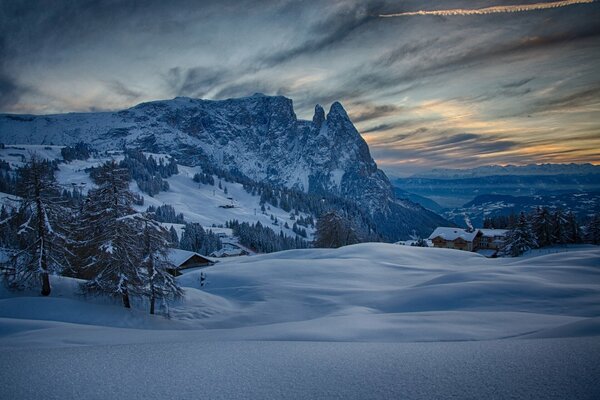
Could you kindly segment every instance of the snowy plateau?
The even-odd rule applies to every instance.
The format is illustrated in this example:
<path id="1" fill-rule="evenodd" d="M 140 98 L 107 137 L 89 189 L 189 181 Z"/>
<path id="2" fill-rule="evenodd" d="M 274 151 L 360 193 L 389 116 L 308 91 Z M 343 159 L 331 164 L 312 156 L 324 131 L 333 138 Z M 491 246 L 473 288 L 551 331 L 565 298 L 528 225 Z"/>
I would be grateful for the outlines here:
<path id="1" fill-rule="evenodd" d="M 48 398 L 53 399 L 78 398 L 96 399 L 233 398 L 272 399 L 292 398 L 389 399 L 477 398 L 594 399 L 600 395 L 600 250 L 595 245 L 556 249 L 556 253 L 516 258 L 487 259 L 479 255 L 452 250 L 369 243 L 334 249 L 306 249 L 231 259 L 201 270 L 187 272 L 178 278 L 185 291 L 185 299 L 170 306 L 170 319 L 150 316 L 138 309 L 127 310 L 102 298 L 83 298 L 74 279 L 52 277 L 53 295 L 44 299 L 36 292 L 0 292 L 0 397 L 10 399 Z M 200 289 L 200 271 L 207 275 L 207 285 Z"/>
<path id="2" fill-rule="evenodd" d="M 600 247 L 589 245 L 572 245 L 534 251 L 522 257 L 489 259 L 477 254 L 447 249 L 414 247 L 380 243 L 364 243 L 335 249 L 304 249 L 223 259 L 209 267 L 185 270 L 177 279 L 184 291 L 183 299 L 169 304 L 168 315 L 148 315 L 144 302 L 135 299 L 130 310 L 111 298 L 83 296 L 78 279 L 52 276 L 52 295 L 41 297 L 38 290 L 13 292 L 0 285 L 0 399 L 200 399 L 445 399 L 598 399 L 600 394 Z M 235 101 L 207 102 L 185 99 L 145 104 L 119 113 L 74 114 L 47 117 L 1 116 L 0 131 L 6 148 L 0 149 L 0 158 L 17 168 L 33 150 L 47 159 L 60 159 L 62 145 L 86 141 L 120 161 L 122 145 L 136 143 L 155 158 L 177 157 L 179 172 L 167 179 L 169 190 L 148 196 L 132 181 L 130 189 L 144 198 L 144 207 L 170 204 L 190 222 L 198 222 L 208 229 L 232 219 L 273 226 L 270 216 L 261 212 L 260 200 L 236 183 L 226 183 L 227 191 L 191 180 L 202 168 L 193 161 L 199 147 L 204 154 L 220 155 L 217 163 L 241 169 L 252 178 L 309 191 L 311 182 L 321 190 L 345 195 L 366 207 L 390 203 L 421 215 L 421 223 L 435 224 L 438 217 L 409 202 L 398 202 L 390 195 L 392 187 L 353 132 L 340 104 L 333 106 L 328 116 L 318 107 L 313 121 L 297 121 L 285 99 L 255 96 Z M 86 190 L 94 186 L 86 169 L 110 159 L 102 153 L 91 158 L 58 164 L 57 179 L 61 185 Z M 292 121 L 301 144 L 293 151 L 294 140 L 270 129 Z M 264 136 L 273 147 L 259 154 L 251 153 L 252 141 Z M 339 140 L 347 149 L 331 162 L 331 140 Z M 283 223 L 291 214 L 274 206 L 267 211 Z M 240 133 L 250 125 L 266 127 L 264 131 Z M 3 205 L 14 201 L 14 195 L 0 194 Z M 164 131 L 148 139 L 148 132 L 156 125 Z M 291 236 L 295 233 L 279 224 L 274 229 Z M 224 134 L 236 131 L 246 142 Z M 243 114 L 254 107 L 263 107 L 261 112 Z M 278 152 L 285 143 L 290 143 L 290 151 Z M 283 109 L 288 117 L 277 120 Z"/>

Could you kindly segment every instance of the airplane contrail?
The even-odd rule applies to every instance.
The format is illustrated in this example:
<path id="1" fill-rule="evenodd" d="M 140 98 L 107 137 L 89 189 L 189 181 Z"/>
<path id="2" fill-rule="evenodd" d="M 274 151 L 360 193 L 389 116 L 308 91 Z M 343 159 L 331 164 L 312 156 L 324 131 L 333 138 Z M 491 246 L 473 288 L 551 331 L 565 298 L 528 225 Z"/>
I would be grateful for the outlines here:
<path id="1" fill-rule="evenodd" d="M 522 5 L 494 6 L 477 9 L 458 9 L 436 10 L 422 10 L 418 11 L 388 14 L 382 14 L 378 17 L 388 18 L 391 17 L 414 16 L 430 15 L 445 16 L 456 16 L 479 15 L 499 13 L 505 13 L 522 12 L 555 8 L 564 7 L 572 5 L 590 3 L 594 2 L 596 0 L 561 0 L 563 1 L 558 1 L 543 3 L 526 4 Z"/>

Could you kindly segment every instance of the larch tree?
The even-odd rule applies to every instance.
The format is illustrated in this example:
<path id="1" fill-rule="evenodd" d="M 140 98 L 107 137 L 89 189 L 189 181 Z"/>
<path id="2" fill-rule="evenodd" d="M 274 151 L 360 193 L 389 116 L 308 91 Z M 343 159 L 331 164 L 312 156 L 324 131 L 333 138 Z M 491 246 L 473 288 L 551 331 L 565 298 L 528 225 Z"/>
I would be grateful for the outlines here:
<path id="1" fill-rule="evenodd" d="M 347 245 L 359 243 L 359 239 L 350 221 L 333 210 L 322 215 L 317 221 L 316 230 L 315 247 L 332 248 L 336 248 Z"/>
<path id="2" fill-rule="evenodd" d="M 60 190 L 54 175 L 54 166 L 49 162 L 40 158 L 37 154 L 32 154 L 28 163 L 18 171 L 19 179 L 18 192 L 20 199 L 18 213 L 14 216 L 24 222 L 18 227 L 17 235 L 21 237 L 21 247 L 11 259 L 14 268 L 8 281 L 11 285 L 17 287 L 29 286 L 41 284 L 41 295 L 47 296 L 51 294 L 51 289 L 49 276 L 54 273 L 59 273 L 68 265 L 67 248 L 70 240 L 66 228 L 71 217 L 71 213 L 60 197 Z"/>
<path id="3" fill-rule="evenodd" d="M 81 250 L 83 275 L 90 279 L 83 286 L 84 290 L 91 293 L 99 293 L 122 297 L 123 307 L 130 308 L 130 294 L 142 295 L 145 279 L 142 266 L 143 255 L 140 244 L 143 238 L 134 217 L 136 213 L 133 207 L 135 197 L 129 190 L 130 177 L 127 170 L 121 167 L 113 160 L 102 165 L 93 176 L 98 187 L 90 191 L 82 211 L 81 234 L 88 239 L 82 240 Z"/>
<path id="4" fill-rule="evenodd" d="M 159 223 L 146 214 L 138 214 L 136 218 L 139 229 L 142 233 L 142 265 L 145 269 L 144 290 L 144 295 L 149 298 L 150 306 L 150 314 L 155 314 L 155 305 L 157 300 L 165 304 L 170 300 L 182 297 L 183 293 L 174 276 L 168 271 L 176 268 L 168 259 L 168 249 L 170 245 L 170 237 L 169 232 Z"/>

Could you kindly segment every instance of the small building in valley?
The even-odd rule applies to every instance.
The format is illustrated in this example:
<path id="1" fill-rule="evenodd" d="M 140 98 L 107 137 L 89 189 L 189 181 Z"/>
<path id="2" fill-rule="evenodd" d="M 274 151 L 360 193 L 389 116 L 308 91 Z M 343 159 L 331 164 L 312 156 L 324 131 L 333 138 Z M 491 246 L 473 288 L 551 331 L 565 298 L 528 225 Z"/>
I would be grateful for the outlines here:
<path id="1" fill-rule="evenodd" d="M 457 249 L 467 251 L 473 251 L 477 248 L 481 234 L 478 230 L 469 231 L 465 229 L 449 227 L 439 227 L 427 238 L 432 241 L 435 247 Z"/>
<path id="2" fill-rule="evenodd" d="M 479 242 L 479 249 L 487 249 L 494 250 L 498 251 L 502 246 L 507 236 L 508 230 L 504 229 L 478 229 L 482 234 L 481 238 Z"/>
<path id="3" fill-rule="evenodd" d="M 460 228 L 446 227 L 438 227 L 429 237 L 435 247 L 444 248 L 448 248 L 466 251 L 475 251 L 480 252 L 487 257 L 494 257 L 503 244 L 508 230 L 500 229 L 479 229 L 469 230 Z"/>
<path id="4" fill-rule="evenodd" d="M 172 248 L 168 250 L 167 256 L 168 260 L 176 267 L 174 269 L 169 271 L 174 275 L 181 275 L 180 271 L 185 269 L 201 267 L 206 267 L 214 264 L 213 261 L 195 252 L 184 250 Z"/>

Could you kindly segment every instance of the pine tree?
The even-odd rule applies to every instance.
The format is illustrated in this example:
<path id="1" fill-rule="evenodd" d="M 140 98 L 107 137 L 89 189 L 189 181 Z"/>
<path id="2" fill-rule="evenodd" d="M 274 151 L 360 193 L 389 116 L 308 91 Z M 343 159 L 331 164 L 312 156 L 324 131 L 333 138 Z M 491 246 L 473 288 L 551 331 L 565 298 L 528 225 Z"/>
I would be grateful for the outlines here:
<path id="1" fill-rule="evenodd" d="M 177 232 L 172 224 L 169 231 L 171 247 L 178 248 L 179 248 L 179 238 Z"/>
<path id="2" fill-rule="evenodd" d="M 531 249 L 538 247 L 531 225 L 526 216 L 522 211 L 516 225 L 508 233 L 503 247 L 501 250 L 502 254 L 516 257 Z"/>
<path id="3" fill-rule="evenodd" d="M 596 245 L 600 244 L 600 214 L 595 214 L 590 218 L 588 222 L 584 227 L 585 236 L 585 240 L 587 243 L 596 244 Z"/>
<path id="4" fill-rule="evenodd" d="M 322 215 L 317 221 L 315 247 L 335 248 L 347 245 L 358 243 L 359 240 L 349 220 L 343 217 L 334 211 L 330 211 Z"/>
<path id="5" fill-rule="evenodd" d="M 559 208 L 553 215 L 553 236 L 556 243 L 560 244 L 564 244 L 569 243 L 569 230 L 568 223 L 567 219 L 563 213 Z"/>
<path id="6" fill-rule="evenodd" d="M 85 291 L 93 293 L 101 293 L 121 297 L 125 308 L 130 308 L 130 293 L 139 294 L 143 291 L 144 278 L 140 266 L 142 259 L 142 255 L 140 251 L 140 242 L 142 238 L 134 217 L 136 212 L 133 208 L 134 196 L 129 190 L 129 175 L 126 169 L 122 168 L 113 160 L 102 165 L 96 173 L 95 180 L 99 188 L 90 191 L 82 213 L 81 233 L 88 240 L 82 240 L 81 253 L 84 261 L 82 266 L 84 274 L 91 279 L 82 285 Z"/>
<path id="7" fill-rule="evenodd" d="M 540 247 L 549 246 L 555 242 L 554 233 L 554 221 L 552 217 L 546 208 L 540 208 L 538 207 L 532 219 L 532 227 L 537 239 L 538 246 Z"/>
<path id="8" fill-rule="evenodd" d="M 576 218 L 571 210 L 566 217 L 567 224 L 566 225 L 566 229 L 567 243 L 580 243 L 581 241 L 580 228 Z"/>
<path id="9" fill-rule="evenodd" d="M 53 273 L 59 273 L 68 266 L 68 253 L 67 246 L 71 240 L 68 236 L 65 228 L 69 222 L 71 213 L 65 206 L 60 196 L 60 189 L 55 180 L 53 165 L 33 154 L 28 164 L 18 171 L 20 179 L 18 190 L 21 200 L 18 212 L 14 217 L 24 222 L 19 226 L 17 234 L 22 237 L 20 249 L 12 259 L 14 270 L 9 279 L 11 285 L 18 287 L 41 283 L 41 295 L 48 296 L 51 292 L 49 275 Z"/>

